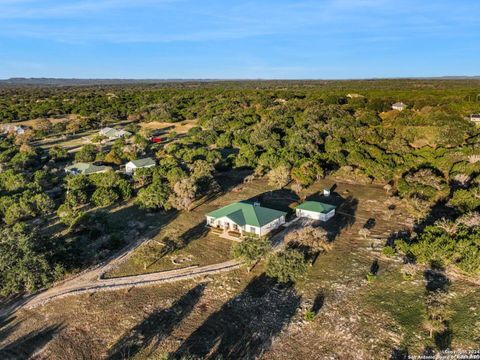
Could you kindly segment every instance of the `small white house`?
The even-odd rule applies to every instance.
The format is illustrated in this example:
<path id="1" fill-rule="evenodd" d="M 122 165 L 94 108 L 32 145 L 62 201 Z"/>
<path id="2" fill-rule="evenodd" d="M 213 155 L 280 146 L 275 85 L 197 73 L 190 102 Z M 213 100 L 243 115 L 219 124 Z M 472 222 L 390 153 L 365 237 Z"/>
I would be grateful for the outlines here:
<path id="1" fill-rule="evenodd" d="M 402 102 L 397 102 L 392 105 L 392 109 L 395 110 L 402 111 L 406 109 L 407 107 L 407 105 Z"/>
<path id="2" fill-rule="evenodd" d="M 285 223 L 285 219 L 286 213 L 281 211 L 263 207 L 253 203 L 241 201 L 226 206 L 206 214 L 207 225 L 216 228 L 220 228 L 226 231 L 238 231 L 240 234 L 249 233 L 263 236 Z"/>
<path id="3" fill-rule="evenodd" d="M 129 162 L 125 165 L 125 172 L 128 174 L 132 174 L 136 169 L 141 168 L 150 168 L 155 166 L 156 165 L 155 160 L 149 157 L 141 159 L 133 160 Z"/>
<path id="4" fill-rule="evenodd" d="M 25 126 L 21 125 L 16 125 L 8 124 L 10 125 L 6 125 L 2 126 L 2 129 L 3 133 L 8 134 L 21 135 L 25 134 L 26 129 L 28 129 Z"/>
<path id="5" fill-rule="evenodd" d="M 299 205 L 295 208 L 297 217 L 301 217 L 308 218 L 316 220 L 327 221 L 335 215 L 335 211 L 336 207 L 333 205 L 323 203 L 315 201 L 306 201 Z"/>
<path id="6" fill-rule="evenodd" d="M 106 127 L 99 130 L 99 135 L 107 137 L 109 140 L 113 140 L 132 135 L 130 132 L 123 130 L 118 130 L 110 127 Z"/>
<path id="7" fill-rule="evenodd" d="M 474 122 L 476 124 L 480 124 L 480 114 L 471 114 L 470 117 L 470 121 Z"/>
<path id="8" fill-rule="evenodd" d="M 103 173 L 112 170 L 112 168 L 108 166 L 98 165 L 87 163 L 80 162 L 66 167 L 65 170 L 66 174 L 76 175 L 80 174 L 87 175 L 98 173 Z"/>

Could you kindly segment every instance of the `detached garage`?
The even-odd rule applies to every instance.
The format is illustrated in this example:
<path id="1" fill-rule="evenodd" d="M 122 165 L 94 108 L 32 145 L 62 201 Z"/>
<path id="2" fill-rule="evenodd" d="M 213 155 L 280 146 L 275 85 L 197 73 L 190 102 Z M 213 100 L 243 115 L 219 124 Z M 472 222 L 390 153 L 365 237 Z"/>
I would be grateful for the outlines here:
<path id="1" fill-rule="evenodd" d="M 299 205 L 295 208 L 297 217 L 302 217 L 317 220 L 323 221 L 327 221 L 335 215 L 335 206 L 333 205 L 323 203 L 315 201 L 306 201 Z"/>

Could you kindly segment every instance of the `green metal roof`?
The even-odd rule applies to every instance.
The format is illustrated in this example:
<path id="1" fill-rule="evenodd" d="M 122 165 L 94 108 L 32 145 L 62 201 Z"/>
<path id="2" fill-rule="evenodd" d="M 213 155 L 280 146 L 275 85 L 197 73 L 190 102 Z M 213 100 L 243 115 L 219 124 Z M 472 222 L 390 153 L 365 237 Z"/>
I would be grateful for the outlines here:
<path id="1" fill-rule="evenodd" d="M 320 213 L 327 213 L 336 208 L 336 206 L 315 201 L 306 201 L 296 207 L 296 209 L 298 209 L 315 212 Z"/>
<path id="2" fill-rule="evenodd" d="M 68 171 L 73 171 L 86 175 L 104 171 L 111 169 L 111 167 L 107 166 L 97 165 L 86 163 L 80 162 L 69 166 L 64 169 Z"/>
<path id="3" fill-rule="evenodd" d="M 100 134 L 109 138 L 113 138 L 125 136 L 130 136 L 131 134 L 130 132 L 123 130 L 118 130 L 113 128 L 107 127 L 100 130 Z"/>
<path id="4" fill-rule="evenodd" d="M 205 215 L 216 218 L 226 217 L 241 226 L 247 225 L 261 227 L 287 214 L 284 212 L 259 206 L 256 206 L 251 203 L 242 201 L 231 204 L 211 212 Z"/>
<path id="5" fill-rule="evenodd" d="M 156 164 L 154 160 L 152 158 L 148 157 L 147 158 L 132 160 L 131 162 L 135 167 L 139 168 L 149 166 L 155 166 Z"/>

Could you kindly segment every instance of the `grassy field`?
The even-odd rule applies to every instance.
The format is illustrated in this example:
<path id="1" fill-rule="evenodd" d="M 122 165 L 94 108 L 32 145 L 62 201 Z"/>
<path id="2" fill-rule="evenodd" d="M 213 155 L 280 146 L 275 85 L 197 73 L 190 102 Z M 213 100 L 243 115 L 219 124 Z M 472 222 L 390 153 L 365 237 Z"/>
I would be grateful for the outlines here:
<path id="1" fill-rule="evenodd" d="M 194 354 L 202 358 L 219 355 L 228 358 L 288 359 L 292 358 L 385 359 L 402 354 L 419 354 L 426 348 L 436 346 L 422 326 L 426 280 L 420 271 L 410 282 L 401 277 L 401 261 L 381 256 L 381 247 L 392 232 L 406 229 L 411 221 L 401 205 L 391 200 L 380 186 L 337 183 L 336 194 L 328 200 L 340 205 L 338 214 L 325 226 L 334 242 L 333 250 L 320 256 L 304 278 L 293 288 L 276 286 L 263 276 L 264 264 L 260 263 L 250 274 L 244 269 L 205 278 L 156 286 L 65 298 L 35 309 L 18 311 L 10 320 L 4 319 L 0 324 L 0 348 L 5 345 L 8 350 L 31 354 L 32 348 L 48 344 L 44 354 L 49 359 L 111 358 L 116 359 L 128 358 L 145 359 L 160 358 L 169 352 Z M 162 214 L 156 214 L 145 219 L 147 228 L 151 226 L 157 240 L 167 237 L 190 239 L 185 247 L 160 259 L 146 271 L 173 266 L 171 256 L 193 256 L 192 262 L 222 260 L 228 249 L 218 246 L 224 240 L 203 231 L 203 213 L 237 200 L 259 197 L 264 205 L 286 210 L 300 200 L 288 190 L 274 191 L 262 180 L 236 186 L 247 173 L 233 172 L 219 179 L 225 193 L 201 204 L 189 214 L 180 213 L 165 219 Z M 467 283 L 453 280 L 449 290 L 453 313 L 449 326 L 452 332 L 452 346 L 456 349 L 471 349 L 477 347 L 480 316 L 480 289 Z M 132 274 L 145 271 L 142 264 L 135 263 L 134 257 L 157 253 L 163 248 L 155 246 L 147 251 L 140 250 L 112 274 Z M 318 197 L 323 187 L 332 183 L 326 180 L 315 185 L 303 194 L 307 198 Z M 364 238 L 357 233 L 370 218 L 375 220 L 370 236 Z M 318 314 L 313 321 L 305 321 L 304 313 L 313 308 Z M 368 282 L 366 277 L 374 265 L 378 270 L 375 280 Z M 129 218 L 129 211 L 117 212 L 118 222 Z M 394 203 L 396 207 L 393 212 L 387 208 Z"/>
<path id="2" fill-rule="evenodd" d="M 142 245 L 130 258 L 119 267 L 106 274 L 105 277 L 114 277 L 125 276 L 176 269 L 192 266 L 201 266 L 213 264 L 225 261 L 230 258 L 230 249 L 232 245 L 232 241 L 221 238 L 210 232 L 194 240 L 192 240 L 185 246 L 177 250 L 165 250 L 165 246 L 155 241 L 151 241 L 147 244 Z"/>
<path id="3" fill-rule="evenodd" d="M 190 129 L 197 125 L 197 120 L 187 120 L 173 123 L 156 121 L 148 122 L 141 122 L 140 125 L 142 129 L 157 130 L 165 131 L 166 132 L 170 132 L 174 131 L 179 134 L 186 133 Z"/>

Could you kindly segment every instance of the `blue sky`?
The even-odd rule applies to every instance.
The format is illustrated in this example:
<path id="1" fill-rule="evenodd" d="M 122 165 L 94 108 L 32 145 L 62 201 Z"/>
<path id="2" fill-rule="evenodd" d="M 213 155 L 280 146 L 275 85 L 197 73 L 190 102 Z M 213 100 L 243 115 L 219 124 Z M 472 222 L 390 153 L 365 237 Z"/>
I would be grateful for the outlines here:
<path id="1" fill-rule="evenodd" d="M 461 75 L 480 75 L 480 0 L 259 0 L 255 1 L 205 0 L 0 0 L 0 78 L 20 77 L 137 78 L 243 78 L 320 79 Z"/>

